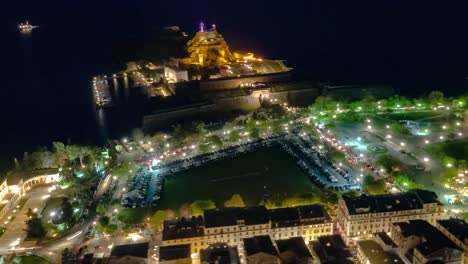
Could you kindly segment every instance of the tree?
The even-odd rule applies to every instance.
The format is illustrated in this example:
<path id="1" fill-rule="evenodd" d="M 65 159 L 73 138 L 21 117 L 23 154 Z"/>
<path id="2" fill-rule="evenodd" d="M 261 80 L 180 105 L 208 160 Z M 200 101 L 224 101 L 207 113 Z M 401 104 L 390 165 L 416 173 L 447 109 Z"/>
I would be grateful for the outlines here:
<path id="1" fill-rule="evenodd" d="M 335 192 L 327 189 L 323 191 L 320 196 L 320 200 L 324 203 L 332 206 L 336 205 L 338 203 L 339 195 Z"/>
<path id="2" fill-rule="evenodd" d="M 115 234 L 118 228 L 116 224 L 110 224 L 105 228 L 105 232 L 110 235 L 111 235 Z"/>
<path id="3" fill-rule="evenodd" d="M 107 216 L 102 216 L 100 217 L 99 217 L 98 221 L 101 226 L 106 227 L 109 225 L 110 221 L 109 217 Z"/>
<path id="4" fill-rule="evenodd" d="M 230 131 L 228 140 L 231 142 L 238 142 L 240 138 L 240 130 L 233 130 L 231 131 Z"/>
<path id="5" fill-rule="evenodd" d="M 395 123 L 390 126 L 391 131 L 397 134 L 402 135 L 410 135 L 411 133 L 411 131 L 404 125 L 397 123 Z"/>
<path id="6" fill-rule="evenodd" d="M 444 184 L 450 185 L 454 184 L 456 179 L 458 176 L 458 174 L 457 169 L 453 168 L 448 169 L 444 170 L 440 178 L 440 182 Z"/>
<path id="7" fill-rule="evenodd" d="M 106 212 L 107 209 L 106 208 L 103 204 L 99 204 L 96 209 L 96 211 L 98 215 L 103 216 Z"/>
<path id="8" fill-rule="evenodd" d="M 444 100 L 444 94 L 442 92 L 438 91 L 433 91 L 429 94 L 428 99 L 431 105 L 438 105 L 443 104 Z"/>
<path id="9" fill-rule="evenodd" d="M 27 230 L 27 237 L 32 239 L 36 239 L 40 241 L 45 237 L 46 233 L 46 232 L 42 223 L 42 222 L 41 218 L 35 217 L 32 218 L 26 221 L 27 227 L 26 232 Z"/>
<path id="10" fill-rule="evenodd" d="M 364 178 L 362 185 L 362 189 L 366 192 L 372 195 L 384 194 L 388 192 L 387 191 L 386 185 L 384 179 L 377 179 L 376 181 L 372 175 L 366 175 Z"/>
<path id="11" fill-rule="evenodd" d="M 151 223 L 156 227 L 156 229 L 160 230 L 164 221 L 167 220 L 167 212 L 162 210 L 157 210 L 154 215 L 150 218 Z"/>
<path id="12" fill-rule="evenodd" d="M 185 217 L 187 218 L 193 215 L 192 209 L 191 208 L 189 204 L 187 203 L 185 203 L 181 205 L 179 209 L 179 216 L 181 217 Z"/>
<path id="13" fill-rule="evenodd" d="M 57 166 L 62 166 L 64 165 L 67 158 L 66 148 L 64 143 L 60 142 L 52 142 L 53 150 L 55 153 L 55 162 Z"/>
<path id="14" fill-rule="evenodd" d="M 395 157 L 391 155 L 385 154 L 386 155 L 382 155 L 377 158 L 376 163 L 379 166 L 383 167 L 387 172 L 391 172 L 398 169 L 401 165 L 402 164 L 400 160 Z"/>
<path id="15" fill-rule="evenodd" d="M 404 175 L 394 175 L 393 178 L 396 184 L 398 184 L 398 185 L 408 189 L 423 189 L 424 187 L 423 185 L 410 180 L 408 176 Z"/>
<path id="16" fill-rule="evenodd" d="M 202 215 L 204 210 L 216 208 L 216 206 L 214 202 L 210 200 L 196 200 L 190 205 L 192 209 L 193 213 L 194 216 Z"/>
<path id="17" fill-rule="evenodd" d="M 225 201 L 224 206 L 227 207 L 245 207 L 245 204 L 242 198 L 239 194 L 233 194 L 229 200 Z"/>
<path id="18" fill-rule="evenodd" d="M 61 210 L 61 218 L 64 224 L 69 228 L 73 223 L 74 218 L 73 217 L 73 209 L 67 197 L 62 199 Z"/>
<path id="19" fill-rule="evenodd" d="M 360 195 L 360 193 L 354 190 L 350 190 L 344 193 L 342 193 L 342 197 L 355 198 L 359 197 Z"/>

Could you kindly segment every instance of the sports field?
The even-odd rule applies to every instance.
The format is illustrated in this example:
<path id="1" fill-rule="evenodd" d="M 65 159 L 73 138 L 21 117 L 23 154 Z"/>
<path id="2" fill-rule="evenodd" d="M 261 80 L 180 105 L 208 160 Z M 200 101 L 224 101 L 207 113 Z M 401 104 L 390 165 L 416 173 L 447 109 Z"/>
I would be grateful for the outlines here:
<path id="1" fill-rule="evenodd" d="M 247 205 L 258 205 L 264 195 L 275 199 L 310 192 L 320 193 L 320 191 L 299 168 L 294 160 L 280 147 L 269 147 L 260 149 L 226 160 L 216 162 L 197 168 L 192 169 L 167 176 L 162 196 L 158 208 L 163 209 L 176 209 L 185 203 L 190 203 L 196 200 L 213 200 L 219 208 L 233 194 L 240 194 Z"/>

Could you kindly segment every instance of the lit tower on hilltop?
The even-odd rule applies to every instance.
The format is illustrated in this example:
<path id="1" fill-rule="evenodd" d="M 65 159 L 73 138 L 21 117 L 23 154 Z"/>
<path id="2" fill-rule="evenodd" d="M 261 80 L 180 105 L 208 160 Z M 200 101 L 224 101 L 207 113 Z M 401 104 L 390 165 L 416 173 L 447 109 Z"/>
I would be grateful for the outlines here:
<path id="1" fill-rule="evenodd" d="M 228 46 L 222 35 L 217 32 L 215 25 L 213 25 L 211 29 L 207 30 L 205 26 L 204 22 L 200 22 L 199 26 L 199 30 L 191 40 L 187 44 L 187 50 L 190 55 L 190 63 L 199 65 L 203 67 L 215 67 L 223 65 L 229 62 L 234 61 L 234 57 L 230 51 Z"/>
<path id="2" fill-rule="evenodd" d="M 201 21 L 199 25 L 199 32 L 205 32 L 205 25 L 203 21 Z"/>

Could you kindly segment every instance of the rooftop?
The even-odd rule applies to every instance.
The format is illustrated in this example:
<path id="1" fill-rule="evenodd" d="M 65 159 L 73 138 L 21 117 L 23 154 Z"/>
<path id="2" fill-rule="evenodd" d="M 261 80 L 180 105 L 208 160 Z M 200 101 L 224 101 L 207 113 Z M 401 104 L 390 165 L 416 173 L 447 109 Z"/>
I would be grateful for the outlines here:
<path id="1" fill-rule="evenodd" d="M 190 244 L 182 244 L 184 245 L 163 246 L 159 247 L 159 260 L 162 261 L 169 261 L 181 259 L 191 258 Z"/>
<path id="2" fill-rule="evenodd" d="M 59 173 L 57 168 L 49 168 L 47 169 L 28 170 L 26 171 L 15 171 L 11 173 L 6 176 L 8 186 L 9 185 L 17 185 L 21 180 L 26 181 L 34 177 L 42 175 L 51 175 Z"/>
<path id="3" fill-rule="evenodd" d="M 308 224 L 325 223 L 323 222 L 331 221 L 330 217 L 322 205 L 314 204 L 315 205 L 310 205 L 294 207 L 274 209 L 269 211 L 270 218 L 272 222 L 272 226 L 277 227 L 295 226 L 299 225 Z"/>
<path id="4" fill-rule="evenodd" d="M 208 248 L 200 250 L 200 257 L 201 263 L 215 263 L 222 264 L 226 263 L 232 264 L 236 264 L 240 263 L 237 247 L 231 247 L 224 243 L 219 243 L 217 244 L 211 244 Z"/>
<path id="5" fill-rule="evenodd" d="M 204 211 L 205 226 L 208 228 L 224 226 L 229 226 L 236 225 L 241 223 L 247 225 L 253 225 L 264 224 L 269 222 L 268 216 L 268 212 L 266 208 L 262 206 L 257 207 L 235 208 L 209 209 Z"/>
<path id="6" fill-rule="evenodd" d="M 461 219 L 451 218 L 450 219 L 440 220 L 437 221 L 439 225 L 443 227 L 460 241 L 461 241 L 463 244 L 466 239 L 468 239 L 468 223 Z"/>
<path id="7" fill-rule="evenodd" d="M 380 245 L 374 241 L 370 240 L 364 240 L 362 241 L 358 241 L 357 243 L 360 248 L 365 256 L 369 261 L 368 263 L 371 264 L 380 264 L 391 263 L 395 264 L 404 263 L 400 257 L 398 255 L 390 253 L 384 251 Z"/>
<path id="8" fill-rule="evenodd" d="M 194 237 L 203 236 L 203 217 L 193 217 L 191 218 L 184 218 L 164 221 L 163 227 L 163 240 L 168 240 L 188 238 Z"/>
<path id="9" fill-rule="evenodd" d="M 400 230 L 401 235 L 406 238 L 412 236 L 420 237 L 423 242 L 416 247 L 421 253 L 424 256 L 428 255 L 443 248 L 450 248 L 457 249 L 459 248 L 440 231 L 435 227 L 423 220 L 410 220 L 406 222 L 394 223 L 393 225 L 397 226 Z"/>
<path id="10" fill-rule="evenodd" d="M 384 244 L 393 248 L 396 248 L 397 246 L 393 240 L 389 237 L 387 233 L 383 232 L 380 232 L 373 234 L 380 239 Z"/>
<path id="11" fill-rule="evenodd" d="M 129 256 L 141 258 L 147 258 L 148 254 L 148 243 L 140 243 L 136 244 L 131 244 L 114 246 L 112 249 L 111 253 L 111 257 L 120 257 Z"/>
<path id="12" fill-rule="evenodd" d="M 312 242 L 312 246 L 314 251 L 317 255 L 321 263 L 334 264 L 349 264 L 354 263 L 352 260 L 352 255 L 340 235 L 330 235 L 328 236 L 322 236 L 318 237 L 317 241 Z"/>
<path id="13" fill-rule="evenodd" d="M 305 243 L 303 237 L 293 237 L 288 239 L 282 240 L 276 240 L 276 244 L 281 258 L 284 263 L 296 263 L 300 259 L 309 258 L 313 258 Z"/>
<path id="14" fill-rule="evenodd" d="M 377 213 L 421 209 L 423 208 L 424 204 L 435 203 L 441 204 L 437 199 L 437 196 L 434 192 L 422 190 L 412 190 L 407 192 L 395 194 L 375 195 L 368 196 L 364 195 L 355 198 L 345 197 L 343 199 L 351 215 L 358 214 Z"/>
<path id="15" fill-rule="evenodd" d="M 244 244 L 244 248 L 247 256 L 250 256 L 259 253 L 265 253 L 271 255 L 277 256 L 278 254 L 275 247 L 274 246 L 271 239 L 269 235 L 265 235 L 261 236 L 257 236 L 250 238 L 244 238 L 243 240 Z"/>

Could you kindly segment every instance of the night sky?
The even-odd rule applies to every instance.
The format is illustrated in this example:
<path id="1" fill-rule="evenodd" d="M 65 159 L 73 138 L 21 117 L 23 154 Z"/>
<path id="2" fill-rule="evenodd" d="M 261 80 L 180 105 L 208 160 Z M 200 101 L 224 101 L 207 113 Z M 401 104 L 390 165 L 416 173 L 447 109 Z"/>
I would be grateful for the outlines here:
<path id="1" fill-rule="evenodd" d="M 464 1 L 352 1 L 348 0 L 290 1 L 179 1 L 106 0 L 86 1 L 78 0 L 48 1 L 27 0 L 17 1 L 3 1 L 0 11 L 1 57 L 0 69 L 2 73 L 0 109 L 4 125 L 0 131 L 0 137 L 5 139 L 0 159 L 8 158 L 40 144 L 46 145 L 53 140 L 71 139 L 85 142 L 95 133 L 87 126 L 93 113 L 89 109 L 89 80 L 95 73 L 107 73 L 123 65 L 112 65 L 112 46 L 135 36 L 157 30 L 164 26 L 178 25 L 189 34 L 194 34 L 201 19 L 208 24 L 214 23 L 233 49 L 250 50 L 265 58 L 283 59 L 303 77 L 316 80 L 346 83 L 363 83 L 390 84 L 405 94 L 427 93 L 437 88 L 450 95 L 467 91 L 468 61 L 468 3 Z M 39 26 L 28 39 L 17 33 L 17 24 L 26 19 Z"/>
<path id="2" fill-rule="evenodd" d="M 21 18 L 27 18 L 39 24 L 70 23 L 70 29 L 80 34 L 89 34 L 90 42 L 101 29 L 111 42 L 116 35 L 126 36 L 169 25 L 179 25 L 189 33 L 195 31 L 198 22 L 203 19 L 208 24 L 215 23 L 233 49 L 251 49 L 261 56 L 285 59 L 295 68 L 308 74 L 311 78 L 327 80 L 387 83 L 396 85 L 413 84 L 434 88 L 436 82 L 463 80 L 468 68 L 468 30 L 468 9 L 465 1 L 334 1 L 327 0 L 311 1 L 128 1 L 111 0 L 90 1 L 27 1 L 10 1 L 1 9 L 10 24 L 15 23 Z"/>

